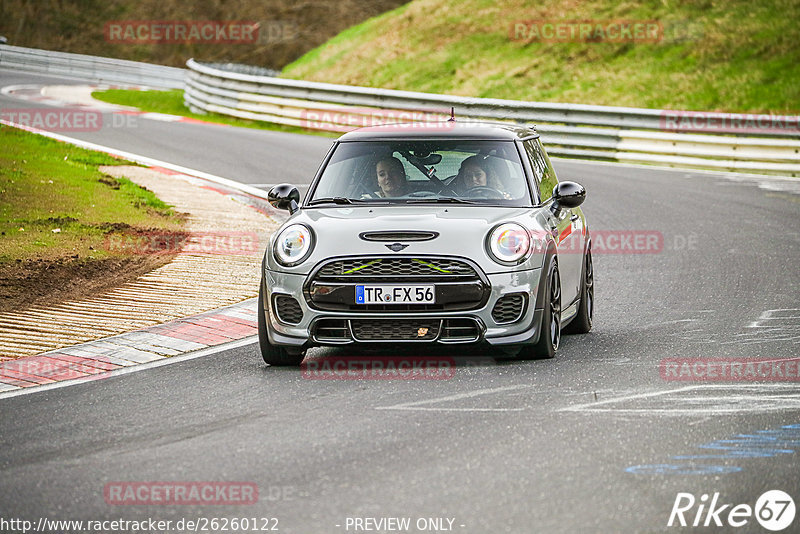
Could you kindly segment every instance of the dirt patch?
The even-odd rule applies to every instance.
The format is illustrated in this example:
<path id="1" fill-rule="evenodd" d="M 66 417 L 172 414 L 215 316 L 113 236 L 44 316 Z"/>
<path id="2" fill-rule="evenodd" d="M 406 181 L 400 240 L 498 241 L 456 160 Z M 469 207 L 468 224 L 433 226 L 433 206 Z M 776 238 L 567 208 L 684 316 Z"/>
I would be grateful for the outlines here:
<path id="1" fill-rule="evenodd" d="M 15 358 L 44 353 L 64 347 L 143 328 L 236 303 L 258 295 L 261 255 L 269 235 L 279 226 L 277 221 L 229 195 L 196 185 L 194 181 L 135 166 L 99 168 L 122 182 L 124 178 L 147 188 L 176 213 L 187 213 L 184 225 L 152 226 L 130 218 L 120 217 L 93 223 L 90 234 L 93 240 L 68 249 L 62 247 L 59 255 L 26 262 L 5 259 L 0 265 L 0 345 L 4 356 Z M 55 307 L 67 300 L 76 304 L 81 309 Z"/>
<path id="2" fill-rule="evenodd" d="M 73 300 L 94 296 L 101 292 L 134 280 L 139 276 L 168 263 L 174 258 L 176 254 L 161 253 L 130 256 L 117 258 L 91 259 L 69 258 L 53 260 L 19 260 L 9 263 L 0 264 L 0 312 L 17 312 L 33 305 L 50 306 Z"/>
<path id="3" fill-rule="evenodd" d="M 107 185 L 113 189 L 118 190 L 120 189 L 120 185 L 119 181 L 114 178 L 110 176 L 104 175 L 98 181 L 103 184 Z"/>

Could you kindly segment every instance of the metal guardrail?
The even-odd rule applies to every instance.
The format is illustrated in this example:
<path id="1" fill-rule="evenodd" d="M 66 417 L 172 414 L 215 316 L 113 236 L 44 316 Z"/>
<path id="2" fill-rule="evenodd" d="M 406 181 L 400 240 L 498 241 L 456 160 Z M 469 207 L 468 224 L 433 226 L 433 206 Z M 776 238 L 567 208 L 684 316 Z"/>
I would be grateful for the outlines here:
<path id="1" fill-rule="evenodd" d="M 0 45 L 0 67 L 9 68 L 58 76 L 88 79 L 98 82 L 149 86 L 154 88 L 183 89 L 186 69 L 117 59 L 4 45 Z"/>
<path id="2" fill-rule="evenodd" d="M 740 136 L 725 132 L 720 134 L 680 133 L 665 131 L 672 113 L 691 117 L 691 113 L 635 108 L 533 102 L 454 96 L 350 86 L 284 79 L 199 63 L 190 58 L 184 96 L 185 103 L 192 111 L 202 113 L 212 112 L 242 118 L 329 131 L 347 131 L 357 126 L 419 118 L 443 120 L 453 106 L 457 117 L 535 124 L 551 154 L 558 156 L 695 168 L 800 176 L 800 117 L 790 117 L 789 123 L 796 127 L 759 131 L 759 137 Z M 702 113 L 703 120 L 710 124 L 745 120 L 753 116 L 719 113 Z"/>
<path id="3" fill-rule="evenodd" d="M 795 128 L 761 129 L 758 137 L 722 132 L 715 134 L 665 132 L 665 124 L 671 111 L 634 108 L 533 102 L 465 97 L 319 83 L 277 78 L 265 69 L 227 64 L 201 64 L 191 59 L 187 62 L 188 70 L 138 62 L 4 45 L 0 45 L 0 67 L 93 80 L 97 82 L 142 85 L 158 88 L 185 88 L 185 104 L 196 113 L 212 112 L 243 118 L 329 131 L 347 131 L 357 126 L 404 120 L 443 120 L 453 106 L 458 117 L 535 124 L 551 154 L 557 156 L 723 170 L 800 176 L 800 117 L 789 117 L 787 122 Z M 705 122 L 744 121 L 749 116 L 723 113 L 702 113 Z"/>

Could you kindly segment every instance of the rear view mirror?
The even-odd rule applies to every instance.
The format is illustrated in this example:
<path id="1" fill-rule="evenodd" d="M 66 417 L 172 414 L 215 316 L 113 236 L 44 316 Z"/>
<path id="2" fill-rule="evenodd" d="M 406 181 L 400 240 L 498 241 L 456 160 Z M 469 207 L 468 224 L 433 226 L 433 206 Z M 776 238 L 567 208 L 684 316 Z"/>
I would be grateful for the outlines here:
<path id="1" fill-rule="evenodd" d="M 423 158 L 419 158 L 420 163 L 427 165 L 436 165 L 441 162 L 442 158 L 440 154 L 433 153 Z"/>

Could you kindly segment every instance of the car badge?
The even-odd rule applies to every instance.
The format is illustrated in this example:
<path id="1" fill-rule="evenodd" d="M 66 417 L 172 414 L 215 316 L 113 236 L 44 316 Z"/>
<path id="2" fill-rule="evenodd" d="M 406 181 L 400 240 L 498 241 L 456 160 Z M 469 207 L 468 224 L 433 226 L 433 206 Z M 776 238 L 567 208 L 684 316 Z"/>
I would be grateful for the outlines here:
<path id="1" fill-rule="evenodd" d="M 422 327 L 420 327 L 417 333 L 418 337 L 424 337 L 428 332 L 428 328 Z"/>
<path id="2" fill-rule="evenodd" d="M 407 244 L 395 243 L 391 243 L 393 244 L 384 245 L 389 249 L 394 252 L 398 252 L 408 247 L 408 245 Z"/>

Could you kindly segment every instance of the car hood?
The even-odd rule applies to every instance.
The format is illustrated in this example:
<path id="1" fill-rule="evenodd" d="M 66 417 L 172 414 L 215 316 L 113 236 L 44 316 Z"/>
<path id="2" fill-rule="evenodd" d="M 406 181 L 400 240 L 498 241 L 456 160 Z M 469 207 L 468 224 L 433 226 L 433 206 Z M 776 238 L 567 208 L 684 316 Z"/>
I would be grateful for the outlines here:
<path id="1" fill-rule="evenodd" d="M 274 238 L 280 230 L 273 235 L 267 255 L 269 268 L 286 272 L 309 273 L 319 262 L 335 257 L 361 255 L 440 255 L 465 257 L 477 262 L 485 272 L 490 273 L 541 267 L 541 258 L 533 257 L 519 266 L 511 267 L 501 265 L 492 260 L 485 248 L 486 238 L 491 229 L 501 223 L 516 222 L 534 231 L 541 231 L 541 225 L 537 220 L 536 209 L 522 208 L 439 205 L 435 206 L 340 206 L 329 208 L 302 209 L 287 220 L 282 227 L 296 223 L 307 225 L 314 234 L 314 248 L 308 259 L 298 266 L 290 268 L 279 266 L 272 257 L 271 252 Z M 366 241 L 359 236 L 363 233 L 377 231 L 425 231 L 439 233 L 435 238 L 427 241 L 397 241 L 406 248 L 395 252 L 386 246 L 395 242 Z"/>

